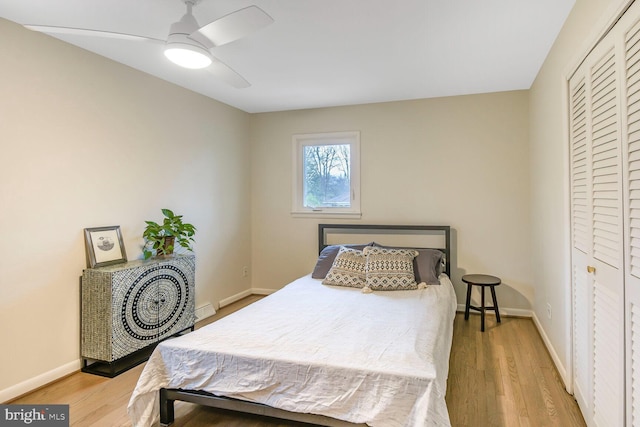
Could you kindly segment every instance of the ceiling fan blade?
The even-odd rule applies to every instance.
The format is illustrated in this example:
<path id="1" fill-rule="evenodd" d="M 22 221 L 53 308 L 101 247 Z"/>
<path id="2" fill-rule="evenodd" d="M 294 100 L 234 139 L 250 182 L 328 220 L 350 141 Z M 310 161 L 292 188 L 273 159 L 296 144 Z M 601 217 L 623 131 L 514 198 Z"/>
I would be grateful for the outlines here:
<path id="1" fill-rule="evenodd" d="M 232 69 L 221 61 L 214 57 L 212 64 L 206 68 L 207 71 L 232 86 L 239 89 L 247 88 L 251 86 L 251 84 L 239 74 Z"/>
<path id="2" fill-rule="evenodd" d="M 30 30 L 40 32 L 52 34 L 68 34 L 95 37 L 112 38 L 147 42 L 160 43 L 164 44 L 166 41 L 153 38 L 129 34 L 105 31 L 75 28 L 53 26 L 33 25 L 24 25 L 24 27 Z"/>
<path id="3" fill-rule="evenodd" d="M 274 22 L 273 18 L 257 6 L 253 5 L 236 11 L 222 17 L 202 27 L 196 32 L 202 35 L 211 41 L 214 46 L 219 46 L 236 40 L 244 37 Z"/>

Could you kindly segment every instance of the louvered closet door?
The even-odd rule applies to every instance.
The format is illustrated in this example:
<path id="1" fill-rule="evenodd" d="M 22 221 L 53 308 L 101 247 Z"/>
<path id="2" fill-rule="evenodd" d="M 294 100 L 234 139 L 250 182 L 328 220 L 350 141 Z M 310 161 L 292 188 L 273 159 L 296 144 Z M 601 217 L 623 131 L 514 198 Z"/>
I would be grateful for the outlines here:
<path id="1" fill-rule="evenodd" d="M 570 106 L 571 132 L 570 136 L 571 152 L 571 180 L 572 249 L 573 313 L 573 361 L 574 395 L 583 413 L 591 413 L 592 379 L 592 360 L 591 355 L 593 346 L 592 328 L 586 327 L 593 322 L 589 309 L 592 305 L 592 281 L 586 271 L 589 258 L 587 254 L 591 252 L 591 229 L 590 225 L 591 211 L 591 182 L 587 159 L 591 154 L 590 144 L 587 137 L 587 130 L 591 124 L 587 123 L 585 78 L 583 74 L 572 79 L 570 89 Z"/>
<path id="2" fill-rule="evenodd" d="M 574 354 L 574 385 L 576 397 L 589 426 L 624 426 L 624 388 L 623 243 L 620 100 L 621 89 L 616 51 L 611 38 L 603 41 L 590 55 L 570 83 L 572 94 L 572 145 L 571 149 L 572 167 L 571 183 L 572 187 L 573 256 Z M 581 106 L 580 94 L 584 89 L 584 107 Z M 580 108 L 585 108 L 582 120 Z M 587 267 L 595 269 L 587 273 Z"/>
<path id="3" fill-rule="evenodd" d="M 629 30 L 624 32 L 624 47 L 623 52 L 625 59 L 624 65 L 625 89 L 623 127 L 625 129 L 623 149 L 623 175 L 625 179 L 624 193 L 626 266 L 625 273 L 626 360 L 627 382 L 626 386 L 627 426 L 640 426 L 640 24 L 637 19 L 640 14 L 640 6 L 636 3 L 625 15 L 618 24 Z"/>
<path id="4" fill-rule="evenodd" d="M 593 210 L 592 214 L 593 242 L 592 264 L 596 269 L 593 275 L 594 377 L 593 390 L 593 406 L 594 426 L 624 426 L 624 314 L 622 206 L 622 187 L 620 131 L 620 91 L 615 50 L 609 47 L 591 69 L 592 79 L 591 107 L 592 111 L 592 190 Z"/>

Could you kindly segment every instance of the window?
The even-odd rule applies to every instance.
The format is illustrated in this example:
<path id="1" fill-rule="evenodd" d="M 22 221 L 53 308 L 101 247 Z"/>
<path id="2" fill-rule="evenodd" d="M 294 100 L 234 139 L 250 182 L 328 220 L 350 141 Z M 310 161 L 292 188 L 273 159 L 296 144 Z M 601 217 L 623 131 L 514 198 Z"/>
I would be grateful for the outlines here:
<path id="1" fill-rule="evenodd" d="M 301 134 L 293 136 L 294 166 L 293 204 L 292 211 L 293 215 L 346 216 L 360 216 L 359 159 L 359 145 L 360 133 L 356 131 L 314 134 Z"/>

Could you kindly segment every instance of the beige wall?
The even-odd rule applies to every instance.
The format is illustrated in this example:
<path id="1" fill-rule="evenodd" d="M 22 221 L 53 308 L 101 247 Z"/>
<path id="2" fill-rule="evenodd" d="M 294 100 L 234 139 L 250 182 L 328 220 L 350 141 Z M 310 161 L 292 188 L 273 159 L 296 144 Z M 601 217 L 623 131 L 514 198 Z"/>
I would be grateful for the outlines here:
<path id="1" fill-rule="evenodd" d="M 534 311 L 562 374 L 566 379 L 571 368 L 571 339 L 570 335 L 571 307 L 570 264 L 568 247 L 569 235 L 568 162 L 566 82 L 570 71 L 576 67 L 579 59 L 586 55 L 586 50 L 609 22 L 624 0 L 578 0 L 530 90 L 530 138 L 531 198 L 533 281 L 536 285 Z M 547 317 L 547 303 L 551 306 L 552 318 Z"/>
<path id="2" fill-rule="evenodd" d="M 0 324 L 0 403 L 29 387 L 79 368 L 79 278 L 85 265 L 83 227 L 121 225 L 129 259 L 140 258 L 144 220 L 161 220 L 161 208 L 170 207 L 198 227 L 195 250 L 197 258 L 196 305 L 217 301 L 250 288 L 249 278 L 241 278 L 242 266 L 250 263 L 250 230 L 249 115 L 245 113 L 85 51 L 0 19 L 0 140 L 2 163 L 0 170 Z"/>
<path id="3" fill-rule="evenodd" d="M 501 307 L 525 310 L 530 309 L 534 292 L 531 278 L 530 245 L 528 135 L 528 91 L 501 93 L 309 110 L 256 114 L 251 119 L 252 177 L 252 251 L 254 287 L 279 288 L 290 280 L 311 272 L 317 255 L 317 223 L 338 221 L 291 217 L 292 134 L 352 130 L 361 131 L 361 191 L 362 219 L 354 221 L 365 224 L 450 224 L 454 231 L 453 277 L 459 302 L 464 303 L 464 290 L 459 277 L 471 272 L 496 274 L 505 282 L 497 291 Z"/>

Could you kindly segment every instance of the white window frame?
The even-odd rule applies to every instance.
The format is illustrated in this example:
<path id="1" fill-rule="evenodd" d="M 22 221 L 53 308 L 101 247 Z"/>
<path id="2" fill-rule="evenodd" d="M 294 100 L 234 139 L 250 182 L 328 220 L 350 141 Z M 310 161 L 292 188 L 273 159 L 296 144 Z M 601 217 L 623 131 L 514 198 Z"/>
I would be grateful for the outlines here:
<path id="1" fill-rule="evenodd" d="M 343 132 L 336 132 L 305 134 L 299 134 L 293 135 L 293 175 L 292 212 L 293 217 L 315 217 L 332 218 L 361 217 L 360 204 L 360 131 L 345 131 Z M 312 208 L 304 206 L 304 183 L 303 168 L 304 164 L 303 153 L 304 146 L 327 145 L 335 145 L 338 144 L 350 144 L 350 174 L 351 206 L 347 208 L 341 207 L 324 207 Z"/>

